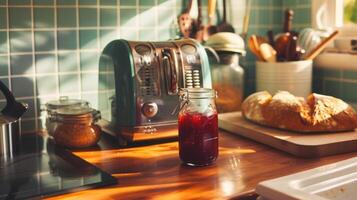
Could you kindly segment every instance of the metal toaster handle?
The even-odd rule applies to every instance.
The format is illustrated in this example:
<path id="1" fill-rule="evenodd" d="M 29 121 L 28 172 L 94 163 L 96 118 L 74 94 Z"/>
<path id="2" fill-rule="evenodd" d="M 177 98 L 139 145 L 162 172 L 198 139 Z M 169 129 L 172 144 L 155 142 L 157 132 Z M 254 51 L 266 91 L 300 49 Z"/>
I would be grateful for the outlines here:
<path id="1" fill-rule="evenodd" d="M 177 58 L 175 50 L 170 48 L 166 48 L 162 50 L 163 58 L 163 63 L 165 75 L 166 84 L 169 96 L 170 95 L 176 95 L 178 92 L 178 81 Z"/>

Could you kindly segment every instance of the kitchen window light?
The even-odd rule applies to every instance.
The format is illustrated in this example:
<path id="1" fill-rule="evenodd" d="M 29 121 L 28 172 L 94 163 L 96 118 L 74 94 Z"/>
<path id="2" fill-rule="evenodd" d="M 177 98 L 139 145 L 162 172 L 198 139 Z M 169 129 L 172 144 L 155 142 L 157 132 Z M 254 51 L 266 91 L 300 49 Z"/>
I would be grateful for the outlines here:
<path id="1" fill-rule="evenodd" d="M 311 0 L 312 23 L 312 27 L 317 29 L 328 30 L 338 29 L 340 33 L 336 40 L 343 39 L 357 39 L 357 0 Z M 339 49 L 336 53 L 327 52 L 320 55 L 314 60 L 314 64 L 319 67 L 328 68 L 340 69 L 357 70 L 355 63 L 357 62 L 357 53 L 347 51 L 347 49 Z M 330 47 L 333 47 L 333 43 L 332 43 Z M 352 20 L 351 18 L 353 14 L 354 15 Z M 349 18 L 348 20 L 343 18 Z"/>
<path id="2" fill-rule="evenodd" d="M 332 29 L 339 29 L 341 32 L 339 37 L 357 36 L 357 0 L 312 0 L 312 25 L 314 28 L 327 30 Z"/>

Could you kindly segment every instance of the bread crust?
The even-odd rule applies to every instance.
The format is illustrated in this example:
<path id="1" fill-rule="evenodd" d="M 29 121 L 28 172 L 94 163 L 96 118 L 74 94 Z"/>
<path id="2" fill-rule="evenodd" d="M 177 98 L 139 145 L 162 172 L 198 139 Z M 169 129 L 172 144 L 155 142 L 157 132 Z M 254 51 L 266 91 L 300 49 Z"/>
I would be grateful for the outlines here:
<path id="1" fill-rule="evenodd" d="M 259 124 L 276 128 L 300 132 L 334 132 L 354 130 L 357 126 L 357 115 L 353 108 L 340 99 L 329 96 L 312 93 L 305 99 L 301 97 L 297 97 L 285 91 L 279 91 L 273 96 L 266 91 L 262 91 L 253 94 L 246 98 L 242 104 L 242 113 L 245 118 Z"/>

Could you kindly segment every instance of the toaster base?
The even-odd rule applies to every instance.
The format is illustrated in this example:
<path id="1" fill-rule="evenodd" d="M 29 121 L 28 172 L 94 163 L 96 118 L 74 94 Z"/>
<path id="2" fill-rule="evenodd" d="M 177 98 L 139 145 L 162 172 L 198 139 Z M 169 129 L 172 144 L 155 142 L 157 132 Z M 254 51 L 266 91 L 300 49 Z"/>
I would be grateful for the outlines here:
<path id="1" fill-rule="evenodd" d="M 141 126 L 125 127 L 115 126 L 108 121 L 102 119 L 98 123 L 102 130 L 107 133 L 118 138 L 120 143 L 125 143 L 125 141 L 130 143 L 134 142 L 154 140 L 170 138 L 173 138 L 178 136 L 177 122 L 162 124 L 157 124 Z M 125 140 L 124 142 L 121 140 Z"/>

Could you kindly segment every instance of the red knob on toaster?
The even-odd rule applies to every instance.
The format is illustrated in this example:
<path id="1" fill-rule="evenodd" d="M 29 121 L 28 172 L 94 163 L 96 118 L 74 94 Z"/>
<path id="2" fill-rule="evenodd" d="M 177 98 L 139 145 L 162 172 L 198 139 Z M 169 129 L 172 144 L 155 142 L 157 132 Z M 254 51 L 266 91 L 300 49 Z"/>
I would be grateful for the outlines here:
<path id="1" fill-rule="evenodd" d="M 158 111 L 158 107 L 156 103 L 152 102 L 147 102 L 142 105 L 142 111 L 143 115 L 149 118 L 150 118 L 154 117 L 157 113 Z"/>

